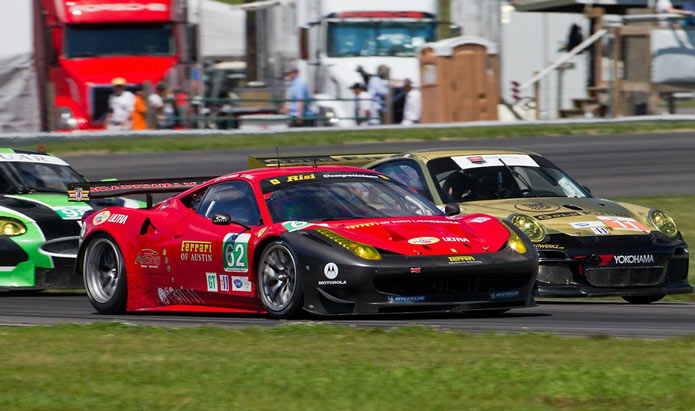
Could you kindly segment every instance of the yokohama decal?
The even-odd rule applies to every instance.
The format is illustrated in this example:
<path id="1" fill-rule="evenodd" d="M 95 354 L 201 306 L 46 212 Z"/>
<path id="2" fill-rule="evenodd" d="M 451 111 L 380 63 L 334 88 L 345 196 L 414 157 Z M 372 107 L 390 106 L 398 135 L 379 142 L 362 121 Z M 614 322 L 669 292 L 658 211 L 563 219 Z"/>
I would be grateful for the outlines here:
<path id="1" fill-rule="evenodd" d="M 621 264 L 641 264 L 654 263 L 654 256 L 651 254 L 645 254 L 643 255 L 600 255 L 600 265 L 603 266 L 610 264 L 608 263 Z"/>

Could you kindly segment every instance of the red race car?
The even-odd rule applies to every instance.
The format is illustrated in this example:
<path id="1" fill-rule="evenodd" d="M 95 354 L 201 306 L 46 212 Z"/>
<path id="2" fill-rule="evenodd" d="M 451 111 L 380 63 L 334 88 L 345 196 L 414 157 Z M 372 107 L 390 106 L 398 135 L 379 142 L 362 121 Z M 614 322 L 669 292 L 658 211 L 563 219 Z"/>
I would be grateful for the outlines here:
<path id="1" fill-rule="evenodd" d="M 90 302 L 101 314 L 128 311 L 196 311 L 242 313 L 266 313 L 275 318 L 288 318 L 302 309 L 315 314 L 364 314 L 439 311 L 490 310 L 497 312 L 535 305 L 531 295 L 538 270 L 536 248 L 515 226 L 484 214 L 449 217 L 417 193 L 381 174 L 370 170 L 341 166 L 267 168 L 236 173 L 204 181 L 191 179 L 77 183 L 70 186 L 69 197 L 75 200 L 138 193 L 154 194 L 160 192 L 182 192 L 147 209 L 110 208 L 84 215 L 76 272 L 82 275 Z"/>

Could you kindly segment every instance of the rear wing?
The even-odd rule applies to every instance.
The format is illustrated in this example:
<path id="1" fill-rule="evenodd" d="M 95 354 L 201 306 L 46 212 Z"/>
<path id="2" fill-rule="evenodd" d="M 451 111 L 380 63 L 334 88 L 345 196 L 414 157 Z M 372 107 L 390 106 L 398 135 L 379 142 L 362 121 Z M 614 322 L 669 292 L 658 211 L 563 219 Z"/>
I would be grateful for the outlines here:
<path id="1" fill-rule="evenodd" d="M 265 157 L 249 156 L 249 169 L 259 168 L 296 166 L 327 165 L 348 165 L 359 166 L 394 155 L 397 153 L 371 153 L 367 154 L 349 154 L 327 155 L 312 155 L 272 157 Z"/>
<path id="2" fill-rule="evenodd" d="M 108 181 L 92 182 L 78 182 L 68 184 L 68 201 L 88 201 L 92 199 L 113 197 L 126 195 L 139 194 L 147 194 L 147 208 L 152 207 L 152 195 L 160 193 L 173 193 L 182 192 L 211 179 L 216 177 L 193 177 L 189 178 L 170 178 L 132 180 Z"/>

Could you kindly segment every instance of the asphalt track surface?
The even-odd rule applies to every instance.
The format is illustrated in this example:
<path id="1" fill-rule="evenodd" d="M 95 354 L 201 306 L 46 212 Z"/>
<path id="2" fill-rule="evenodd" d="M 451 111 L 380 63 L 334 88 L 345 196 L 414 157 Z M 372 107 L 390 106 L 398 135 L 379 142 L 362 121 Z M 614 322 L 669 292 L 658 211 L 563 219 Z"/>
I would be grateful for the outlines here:
<path id="1" fill-rule="evenodd" d="M 384 152 L 429 148 L 466 147 L 511 147 L 534 151 L 547 157 L 600 197 L 642 195 L 695 194 L 695 133 L 670 133 L 666 134 L 640 134 L 605 136 L 533 137 L 506 139 L 356 144 L 333 146 L 293 147 L 281 150 L 281 154 L 310 154 Z M 609 335 L 619 337 L 638 337 L 659 338 L 683 335 L 695 335 L 695 303 L 662 302 L 649 305 L 633 305 L 618 301 L 573 301 L 541 300 L 538 307 L 514 310 L 494 318 L 466 315 L 424 315 L 332 318 L 319 320 L 343 325 L 395 327 L 414 324 L 445 329 L 479 332 L 545 332 L 563 335 Z M 106 316 L 97 314 L 83 295 L 1 293 L 0 298 L 0 325 L 44 325 L 62 323 L 86 324 L 101 321 L 120 321 L 132 324 L 175 327 L 196 326 L 206 324 L 237 328 L 255 326 L 264 327 L 287 323 L 253 315 L 132 314 L 120 316 Z M 217 175 L 246 169 L 249 154 L 272 156 L 275 149 L 248 149 L 124 155 L 87 155 L 64 158 L 90 179 L 113 178 L 128 179 Z"/>

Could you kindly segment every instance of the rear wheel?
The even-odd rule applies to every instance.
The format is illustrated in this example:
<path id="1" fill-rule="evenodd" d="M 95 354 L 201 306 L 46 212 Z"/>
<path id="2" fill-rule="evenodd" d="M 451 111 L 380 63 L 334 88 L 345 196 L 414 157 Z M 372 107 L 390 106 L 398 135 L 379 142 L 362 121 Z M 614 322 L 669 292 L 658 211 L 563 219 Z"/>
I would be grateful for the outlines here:
<path id="1" fill-rule="evenodd" d="M 261 301 L 268 314 L 275 318 L 290 318 L 302 307 L 302 277 L 298 274 L 296 259 L 289 245 L 283 241 L 273 241 L 263 251 L 258 263 L 258 290 Z"/>
<path id="2" fill-rule="evenodd" d="M 663 296 L 665 295 L 654 295 L 650 296 L 623 296 L 622 298 L 626 301 L 632 304 L 650 304 L 650 303 L 658 301 L 665 297 Z"/>
<path id="3" fill-rule="evenodd" d="M 83 259 L 83 266 L 84 284 L 89 300 L 97 311 L 104 314 L 113 314 L 125 312 L 127 297 L 127 285 L 124 261 L 120 249 L 113 238 L 105 234 L 97 234 L 97 236 L 90 240 L 86 247 Z"/>

